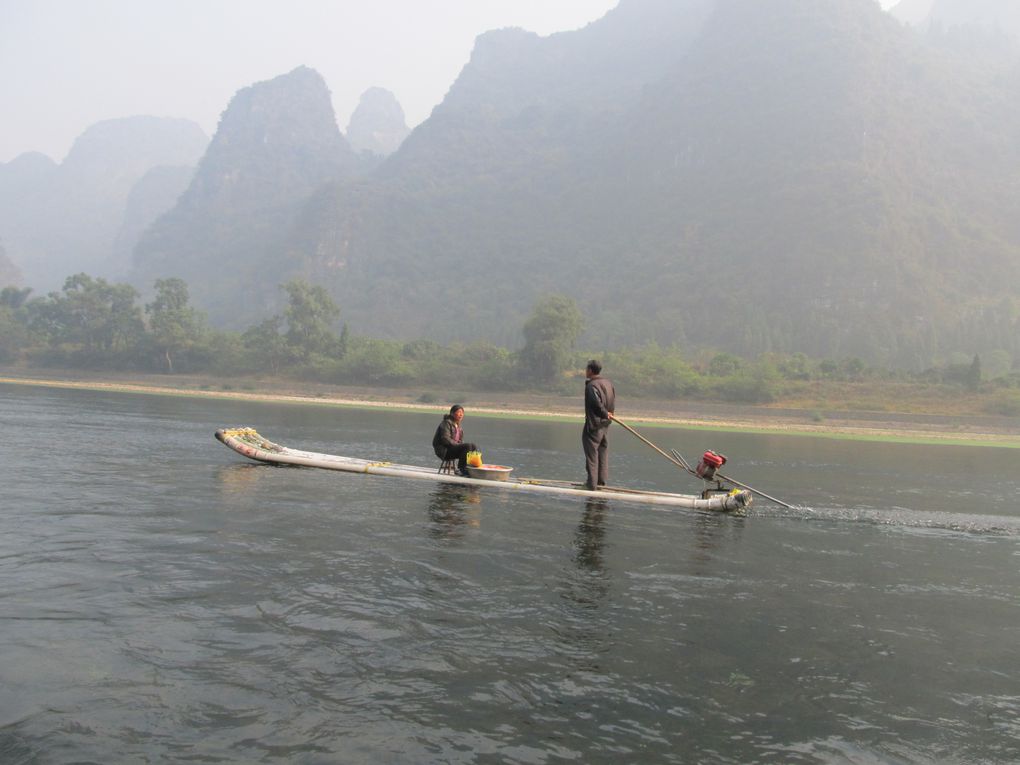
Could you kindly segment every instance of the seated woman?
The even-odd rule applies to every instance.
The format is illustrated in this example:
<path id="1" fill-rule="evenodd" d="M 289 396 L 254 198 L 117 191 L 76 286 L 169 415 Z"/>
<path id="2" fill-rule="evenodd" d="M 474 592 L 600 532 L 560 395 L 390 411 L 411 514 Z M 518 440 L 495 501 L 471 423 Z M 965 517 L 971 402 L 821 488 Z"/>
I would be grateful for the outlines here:
<path id="1" fill-rule="evenodd" d="M 468 476 L 466 460 L 468 452 L 477 451 L 476 444 L 463 442 L 463 431 L 460 424 L 464 416 L 464 407 L 458 404 L 451 406 L 449 414 L 445 415 L 436 430 L 432 443 L 433 448 L 437 456 L 442 460 L 457 460 L 457 472 L 461 475 Z"/>

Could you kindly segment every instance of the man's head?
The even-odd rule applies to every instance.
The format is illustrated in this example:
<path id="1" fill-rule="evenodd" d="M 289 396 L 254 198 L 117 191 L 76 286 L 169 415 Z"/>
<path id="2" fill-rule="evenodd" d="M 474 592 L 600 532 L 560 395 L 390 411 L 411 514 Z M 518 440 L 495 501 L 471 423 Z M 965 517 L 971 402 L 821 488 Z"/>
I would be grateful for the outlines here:
<path id="1" fill-rule="evenodd" d="M 598 360 L 592 359 L 587 362 L 585 375 L 588 379 L 599 375 L 602 370 L 602 366 Z"/>

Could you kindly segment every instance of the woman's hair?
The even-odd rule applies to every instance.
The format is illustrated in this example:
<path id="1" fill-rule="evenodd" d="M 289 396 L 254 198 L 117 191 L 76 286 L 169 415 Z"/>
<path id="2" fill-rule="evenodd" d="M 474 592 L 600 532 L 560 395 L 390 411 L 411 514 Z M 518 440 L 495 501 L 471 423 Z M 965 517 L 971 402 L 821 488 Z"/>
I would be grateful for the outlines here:
<path id="1" fill-rule="evenodd" d="M 596 375 L 600 374 L 602 370 L 602 366 L 598 360 L 592 359 L 587 362 L 587 366 L 586 368 Z"/>
<path id="2" fill-rule="evenodd" d="M 459 410 L 463 410 L 464 408 L 462 405 L 458 404 L 454 404 L 451 408 L 449 413 L 451 416 L 457 414 L 455 413 Z"/>

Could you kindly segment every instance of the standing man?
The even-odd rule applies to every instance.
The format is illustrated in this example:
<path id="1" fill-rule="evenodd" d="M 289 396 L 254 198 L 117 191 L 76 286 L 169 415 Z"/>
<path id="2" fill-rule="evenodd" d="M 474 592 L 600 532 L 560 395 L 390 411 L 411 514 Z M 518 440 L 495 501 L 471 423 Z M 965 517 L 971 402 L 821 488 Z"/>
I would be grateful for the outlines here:
<path id="1" fill-rule="evenodd" d="M 475 443 L 463 443 L 463 431 L 460 424 L 464 416 L 464 407 L 458 404 L 451 406 L 449 414 L 445 415 L 436 430 L 432 444 L 436 455 L 442 460 L 458 459 L 457 472 L 461 475 L 468 475 L 466 468 L 466 460 L 468 452 L 477 450 Z"/>
<path id="2" fill-rule="evenodd" d="M 615 390 L 612 382 L 601 376 L 602 367 L 598 361 L 593 359 L 587 363 L 585 374 L 586 379 L 584 400 L 585 406 L 585 423 L 582 435 L 582 443 L 585 456 L 587 477 L 585 487 L 589 490 L 596 490 L 606 485 L 608 478 L 608 429 L 615 412 Z"/>

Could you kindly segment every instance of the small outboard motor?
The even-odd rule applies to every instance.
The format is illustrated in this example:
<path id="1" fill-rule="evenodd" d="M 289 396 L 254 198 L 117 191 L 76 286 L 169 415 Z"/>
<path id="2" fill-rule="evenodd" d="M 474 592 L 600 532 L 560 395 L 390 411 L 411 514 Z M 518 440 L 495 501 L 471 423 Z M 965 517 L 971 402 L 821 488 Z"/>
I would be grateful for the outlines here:
<path id="1" fill-rule="evenodd" d="M 704 480 L 709 481 L 714 479 L 717 469 L 726 463 L 726 457 L 711 450 L 707 450 L 703 455 L 695 469 L 695 473 Z"/>

